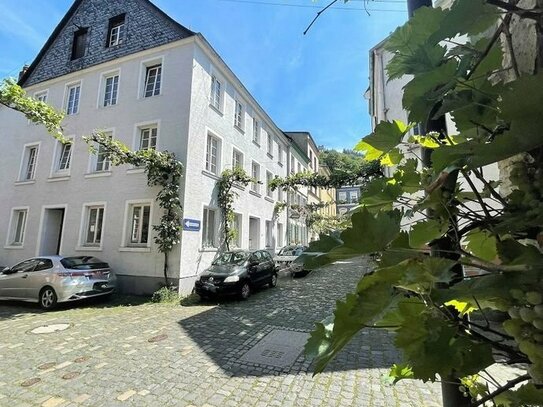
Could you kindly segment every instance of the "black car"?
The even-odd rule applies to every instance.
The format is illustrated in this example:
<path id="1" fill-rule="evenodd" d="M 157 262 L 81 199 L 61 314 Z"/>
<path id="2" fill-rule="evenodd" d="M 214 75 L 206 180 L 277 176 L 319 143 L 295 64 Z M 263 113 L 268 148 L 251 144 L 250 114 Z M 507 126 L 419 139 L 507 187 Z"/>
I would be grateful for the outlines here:
<path id="1" fill-rule="evenodd" d="M 200 277 L 195 284 L 195 291 L 201 297 L 209 297 L 215 295 L 238 295 L 243 299 L 247 299 L 256 287 L 267 285 L 271 287 L 275 287 L 277 283 L 277 273 L 272 256 L 266 251 L 262 250 L 250 251 L 241 251 L 230 251 L 222 253 Z"/>

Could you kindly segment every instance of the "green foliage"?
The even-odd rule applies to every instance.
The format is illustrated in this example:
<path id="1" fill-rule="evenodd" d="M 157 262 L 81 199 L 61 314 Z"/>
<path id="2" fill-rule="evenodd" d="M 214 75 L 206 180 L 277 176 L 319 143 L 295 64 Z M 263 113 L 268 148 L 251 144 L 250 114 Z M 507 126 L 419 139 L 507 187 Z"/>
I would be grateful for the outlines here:
<path id="1" fill-rule="evenodd" d="M 169 287 L 163 287 L 153 293 L 151 300 L 154 303 L 162 303 L 175 304 L 179 304 L 180 300 L 179 293 L 178 295 L 177 289 L 173 289 Z"/>
<path id="2" fill-rule="evenodd" d="M 25 115 L 27 119 L 34 123 L 43 125 L 52 136 L 62 142 L 66 142 L 66 139 L 64 138 L 61 124 L 64 117 L 63 113 L 56 110 L 49 105 L 28 96 L 24 90 L 18 86 L 15 80 L 11 79 L 4 79 L 0 86 L 0 104 L 12 109 L 20 112 Z"/>
<path id="3" fill-rule="evenodd" d="M 235 217 L 234 208 L 234 201 L 237 194 L 233 189 L 234 185 L 243 188 L 252 182 L 257 182 L 253 178 L 249 177 L 241 167 L 234 167 L 236 168 L 224 170 L 218 183 L 218 203 L 223 219 L 224 244 L 229 251 L 232 240 L 236 239 L 238 232 L 231 227 Z"/>
<path id="4" fill-rule="evenodd" d="M 460 391 L 474 398 L 474 406 L 493 400 L 498 406 L 543 405 L 543 394 L 539 388 L 543 383 L 543 254 L 540 248 L 543 232 L 543 155 L 542 74 L 520 76 L 503 74 L 513 67 L 503 65 L 503 51 L 509 46 L 500 43 L 500 32 L 508 32 L 509 16 L 498 23 L 499 9 L 484 0 L 457 0 L 449 10 L 420 8 L 411 20 L 392 34 L 385 47 L 394 55 L 387 69 L 390 78 L 412 75 L 404 90 L 403 102 L 411 120 L 426 128 L 437 118 L 447 113 L 455 123 L 459 134 L 435 132 L 414 136 L 410 134 L 411 125 L 396 121 L 379 123 L 372 134 L 362 139 L 355 148 L 369 160 L 379 160 L 381 165 L 394 167 L 394 175 L 371 180 L 362 194 L 360 207 L 351 217 L 352 224 L 341 233 L 341 244 L 330 245 L 323 239 L 323 253 L 309 262 L 311 267 L 362 254 L 377 253 L 375 270 L 361 279 L 355 292 L 338 301 L 333 316 L 317 324 L 306 346 L 307 353 L 314 358 L 315 372 L 321 372 L 329 361 L 362 329 L 377 328 L 391 330 L 402 356 L 390 371 L 387 381 L 394 383 L 405 378 L 432 381 L 451 378 L 461 379 Z M 480 371 L 497 362 L 526 364 L 526 374 L 491 391 L 481 381 Z M 511 173 L 512 191 L 499 188 L 500 183 L 486 177 L 481 168 L 521 154 Z M 432 167 L 425 167 L 415 159 L 405 157 L 418 146 L 431 157 Z M 506 312 L 505 322 L 492 325 L 486 322 L 487 312 Z M 459 44 L 457 36 L 468 35 L 474 39 Z M 476 275 L 463 274 L 462 267 L 476 269 Z M 480 316 L 468 321 L 467 314 Z"/>

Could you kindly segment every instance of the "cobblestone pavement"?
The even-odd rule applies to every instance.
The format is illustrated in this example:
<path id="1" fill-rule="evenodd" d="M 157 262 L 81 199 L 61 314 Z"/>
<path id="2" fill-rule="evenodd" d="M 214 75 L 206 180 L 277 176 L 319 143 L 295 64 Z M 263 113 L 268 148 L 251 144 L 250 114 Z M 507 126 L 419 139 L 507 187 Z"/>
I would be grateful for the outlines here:
<path id="1" fill-rule="evenodd" d="M 410 381 L 391 387 L 382 384 L 381 376 L 400 357 L 392 345 L 392 338 L 385 332 L 378 330 L 363 332 L 334 360 L 324 373 L 313 378 L 310 363 L 297 353 L 295 341 L 311 330 L 314 322 L 330 314 L 337 299 L 353 289 L 360 276 L 370 267 L 364 258 L 324 268 L 299 279 L 282 278 L 275 289 L 264 289 L 245 301 L 222 301 L 220 305 L 209 303 L 186 306 L 144 304 L 128 306 L 115 306 L 106 301 L 65 306 L 56 312 L 43 313 L 33 304 L 0 303 L 0 406 L 190 406 L 439 406 L 441 401 L 439 386 Z M 251 362 L 248 351 L 266 336 L 269 332 L 287 338 L 279 347 L 263 350 L 262 355 L 277 361 L 269 364 Z M 65 328 L 69 324 L 65 330 L 39 334 L 30 332 L 38 327 Z M 282 357 L 289 354 L 295 358 L 285 365 Z"/>

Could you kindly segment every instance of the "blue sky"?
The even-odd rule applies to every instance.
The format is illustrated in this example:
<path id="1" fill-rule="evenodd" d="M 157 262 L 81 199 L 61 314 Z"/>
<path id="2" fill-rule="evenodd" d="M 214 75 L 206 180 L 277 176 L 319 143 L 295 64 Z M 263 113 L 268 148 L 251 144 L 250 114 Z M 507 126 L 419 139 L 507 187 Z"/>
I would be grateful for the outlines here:
<path id="1" fill-rule="evenodd" d="M 405 0 L 370 0 L 368 10 L 396 10 L 400 11 L 370 11 L 370 17 L 363 9 L 363 0 L 351 0 L 346 4 L 341 0 L 318 19 L 307 35 L 301 35 L 320 8 L 328 4 L 329 0 L 154 0 L 155 4 L 183 25 L 204 35 L 281 129 L 288 131 L 305 130 L 310 131 L 318 144 L 333 148 L 352 148 L 359 139 L 371 131 L 367 103 L 363 95 L 368 86 L 368 51 L 407 19 Z M 54 28 L 71 5 L 73 0 L 0 0 L 0 77 L 16 76 L 21 66 L 32 61 Z"/>

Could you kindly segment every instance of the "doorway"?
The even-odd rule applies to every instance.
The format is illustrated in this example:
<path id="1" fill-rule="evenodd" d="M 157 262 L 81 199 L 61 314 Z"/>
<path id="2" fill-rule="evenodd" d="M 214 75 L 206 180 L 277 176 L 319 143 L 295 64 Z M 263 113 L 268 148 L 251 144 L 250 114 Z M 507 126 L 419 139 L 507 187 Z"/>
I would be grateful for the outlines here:
<path id="1" fill-rule="evenodd" d="M 61 247 L 65 212 L 65 208 L 45 208 L 43 213 L 42 224 L 42 230 L 38 254 L 39 256 L 50 255 L 59 255 Z"/>
<path id="2" fill-rule="evenodd" d="M 260 219 L 258 218 L 250 217 L 249 220 L 249 249 L 253 250 L 255 249 L 259 249 L 260 247 Z"/>

